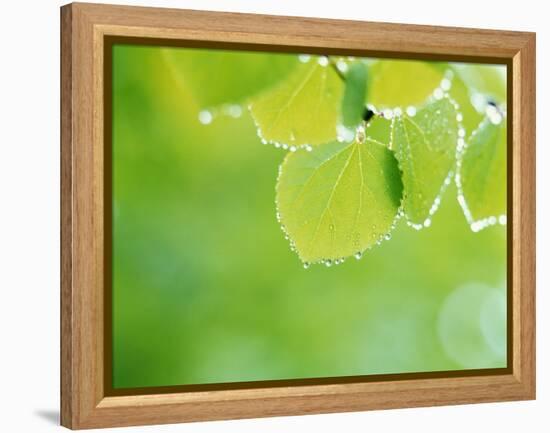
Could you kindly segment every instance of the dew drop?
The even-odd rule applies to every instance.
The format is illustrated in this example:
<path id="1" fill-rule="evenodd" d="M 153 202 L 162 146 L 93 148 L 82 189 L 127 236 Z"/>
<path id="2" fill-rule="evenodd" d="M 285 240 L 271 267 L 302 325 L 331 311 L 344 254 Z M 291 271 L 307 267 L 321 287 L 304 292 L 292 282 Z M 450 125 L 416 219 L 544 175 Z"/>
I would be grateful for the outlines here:
<path id="1" fill-rule="evenodd" d="M 458 136 L 461 138 L 464 138 L 465 136 L 465 132 L 464 128 L 459 128 L 458 132 Z"/>
<path id="2" fill-rule="evenodd" d="M 314 149 L 313 148 L 311 145 L 307 144 L 303 147 L 305 147 L 306 151 L 310 152 Z"/>
<path id="3" fill-rule="evenodd" d="M 502 116 L 498 109 L 495 105 L 489 104 L 488 104 L 486 108 L 485 112 L 491 123 L 497 125 L 501 123 L 502 121 Z"/>
<path id="4" fill-rule="evenodd" d="M 435 89 L 433 95 L 435 98 L 435 99 L 439 100 L 443 98 L 444 94 L 443 89 L 442 89 L 439 87 Z"/>
<path id="5" fill-rule="evenodd" d="M 485 113 L 489 116 L 493 115 L 496 113 L 498 113 L 498 110 L 496 106 L 490 103 L 486 105 Z"/>
<path id="6" fill-rule="evenodd" d="M 387 241 L 391 239 L 391 234 L 389 233 L 387 233 L 384 237 L 385 240 Z"/>
<path id="7" fill-rule="evenodd" d="M 409 106 L 408 108 L 407 106 L 406 112 L 408 116 L 413 117 L 416 115 L 416 108 L 413 106 Z"/>
<path id="8" fill-rule="evenodd" d="M 430 227 L 431 223 L 431 218 L 430 220 L 429 218 L 425 220 L 423 224 L 424 226 L 424 227 L 428 228 L 426 227 Z"/>
<path id="9" fill-rule="evenodd" d="M 341 60 L 338 60 L 337 65 L 338 70 L 343 73 L 346 73 L 348 69 L 348 65 L 345 61 Z"/>
<path id="10" fill-rule="evenodd" d="M 470 226 L 472 231 L 475 232 L 477 232 L 481 230 L 481 228 L 478 222 L 473 222 Z"/>
<path id="11" fill-rule="evenodd" d="M 456 121 L 461 122 L 462 122 L 463 119 L 463 115 L 460 113 L 459 112 L 456 116 Z"/>
<path id="12" fill-rule="evenodd" d="M 402 111 L 401 108 L 397 107 L 395 109 L 394 107 L 393 114 L 398 117 L 402 115 Z"/>
<path id="13" fill-rule="evenodd" d="M 496 114 L 496 115 L 489 117 L 489 120 L 495 125 L 499 125 L 502 121 L 502 116 L 500 114 Z"/>
<path id="14" fill-rule="evenodd" d="M 360 260 L 362 257 L 363 253 L 359 251 L 360 252 L 355 253 L 354 255 L 355 259 Z"/>
<path id="15" fill-rule="evenodd" d="M 382 114 L 384 118 L 388 119 L 392 119 L 393 117 L 393 111 L 390 109 L 385 109 Z"/>
<path id="16" fill-rule="evenodd" d="M 307 262 L 305 262 L 304 261 L 303 266 L 304 269 L 308 269 L 310 266 L 311 265 Z"/>
<path id="17" fill-rule="evenodd" d="M 337 140 L 340 142 L 351 142 L 355 137 L 355 131 L 341 124 L 337 125 Z"/>
<path id="18" fill-rule="evenodd" d="M 329 61 L 328 57 L 324 56 L 322 56 L 318 58 L 318 64 L 323 67 L 326 67 L 329 63 Z"/>
<path id="19" fill-rule="evenodd" d="M 290 146 L 289 150 L 292 152 L 296 152 L 297 148 L 297 147 L 293 145 L 294 146 Z"/>
<path id="20" fill-rule="evenodd" d="M 451 82 L 448 78 L 444 78 L 441 82 L 440 85 L 441 89 L 445 91 L 447 91 L 451 89 Z"/>
<path id="21" fill-rule="evenodd" d="M 423 226 L 422 224 L 418 224 L 407 221 L 407 223 L 408 225 L 416 230 L 420 230 L 424 227 Z"/>
<path id="22" fill-rule="evenodd" d="M 357 127 L 355 137 L 356 141 L 363 144 L 366 138 L 365 130 L 364 126 L 360 125 L 362 126 Z"/>
<path id="23" fill-rule="evenodd" d="M 236 104 L 231 104 L 233 105 L 230 105 L 224 110 L 226 114 L 227 114 L 234 118 L 239 118 L 242 114 L 242 109 L 240 105 Z"/>
<path id="24" fill-rule="evenodd" d="M 201 112 L 200 110 L 198 117 L 201 124 L 206 125 L 211 123 L 213 119 L 213 117 L 212 113 L 208 110 L 202 110 Z"/>
<path id="25" fill-rule="evenodd" d="M 300 62 L 304 63 L 308 63 L 310 61 L 311 57 L 310 55 L 306 54 L 300 54 L 298 57 Z"/>
<path id="26" fill-rule="evenodd" d="M 500 215 L 498 219 L 499 224 L 502 225 L 506 225 L 507 223 L 507 219 L 506 215 Z"/>
<path id="27" fill-rule="evenodd" d="M 483 94 L 479 93 L 475 93 L 471 95 L 470 102 L 479 113 L 483 113 L 485 111 L 486 105 L 487 103 L 486 98 Z"/>
<path id="28" fill-rule="evenodd" d="M 324 262 L 324 263 L 326 267 L 331 267 L 332 265 L 332 260 L 328 259 Z"/>

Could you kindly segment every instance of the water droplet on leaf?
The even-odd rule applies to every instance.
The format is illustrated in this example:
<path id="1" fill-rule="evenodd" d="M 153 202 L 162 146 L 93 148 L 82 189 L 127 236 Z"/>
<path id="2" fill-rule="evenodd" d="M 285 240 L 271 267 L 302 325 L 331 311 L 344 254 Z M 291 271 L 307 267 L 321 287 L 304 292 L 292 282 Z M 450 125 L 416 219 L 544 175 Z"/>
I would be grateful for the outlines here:
<path id="1" fill-rule="evenodd" d="M 444 93 L 442 89 L 439 87 L 435 89 L 433 95 L 435 99 L 439 100 L 443 98 L 444 97 Z"/>
<path id="2" fill-rule="evenodd" d="M 451 86 L 451 82 L 448 78 L 444 78 L 441 82 L 440 85 L 441 89 L 445 91 L 446 91 L 450 90 Z"/>
<path id="3" fill-rule="evenodd" d="M 213 117 L 212 113 L 208 110 L 203 110 L 199 112 L 199 116 L 198 116 L 200 123 L 206 125 L 211 123 L 213 119 Z"/>

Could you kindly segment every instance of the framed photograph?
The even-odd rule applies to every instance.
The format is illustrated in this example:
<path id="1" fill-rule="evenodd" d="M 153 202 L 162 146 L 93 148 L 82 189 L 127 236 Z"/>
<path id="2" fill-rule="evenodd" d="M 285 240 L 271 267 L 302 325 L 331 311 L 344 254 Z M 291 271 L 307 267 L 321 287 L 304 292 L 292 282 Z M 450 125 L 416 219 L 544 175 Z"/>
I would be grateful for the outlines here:
<path id="1" fill-rule="evenodd" d="M 531 399 L 535 399 L 535 37 L 532 33 L 72 3 L 61 8 L 61 262 L 61 424 L 75 429 Z"/>

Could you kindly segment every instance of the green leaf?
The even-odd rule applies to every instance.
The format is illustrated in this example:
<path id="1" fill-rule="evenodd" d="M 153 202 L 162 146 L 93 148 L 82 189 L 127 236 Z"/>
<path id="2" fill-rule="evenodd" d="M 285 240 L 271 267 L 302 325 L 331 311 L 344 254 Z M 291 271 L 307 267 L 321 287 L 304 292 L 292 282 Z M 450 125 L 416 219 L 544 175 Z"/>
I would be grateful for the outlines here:
<path id="1" fill-rule="evenodd" d="M 315 145 L 331 141 L 336 138 L 336 130 L 343 90 L 343 82 L 333 68 L 327 65 L 326 56 L 318 59 L 313 58 L 307 63 L 302 63 L 297 68 L 284 82 L 253 99 L 250 105 L 250 110 L 258 128 L 259 135 L 266 141 L 296 146 L 308 144 Z"/>
<path id="2" fill-rule="evenodd" d="M 383 117 L 380 115 L 374 115 L 366 124 L 365 135 L 372 140 L 377 141 L 378 143 L 390 148 L 391 133 L 391 129 L 392 121 Z"/>
<path id="3" fill-rule="evenodd" d="M 462 116 L 461 124 L 465 130 L 466 136 L 467 136 L 476 129 L 482 119 L 485 115 L 478 112 L 471 102 L 471 94 L 470 90 L 463 80 L 453 67 L 450 68 L 454 72 L 451 80 L 452 86 L 448 93 L 459 106 L 459 110 Z"/>
<path id="4" fill-rule="evenodd" d="M 342 104 L 342 122 L 345 127 L 356 127 L 363 119 L 363 115 L 365 108 L 365 104 L 367 77 L 367 68 L 365 63 L 361 62 L 355 62 L 350 65 L 348 71 L 345 76 L 345 89 Z"/>
<path id="5" fill-rule="evenodd" d="M 230 103 L 241 103 L 248 98 L 284 79 L 298 64 L 298 56 L 291 54 L 281 54 L 224 50 L 181 48 L 165 48 L 163 51 L 165 60 L 172 70 L 181 87 L 193 94 L 200 108 L 208 108 Z"/>
<path id="6" fill-rule="evenodd" d="M 369 67 L 368 82 L 368 102 L 372 104 L 379 109 L 389 107 L 403 107 L 422 104 L 440 84 L 444 76 L 444 68 L 437 68 L 430 62 L 403 60 L 377 60 Z"/>
<path id="7" fill-rule="evenodd" d="M 304 263 L 324 262 L 328 265 L 354 254 L 358 254 L 380 241 L 391 231 L 401 200 L 402 186 L 397 162 L 392 152 L 386 147 L 367 138 L 363 143 L 356 141 L 349 143 L 331 142 L 318 146 L 311 152 L 300 151 L 288 154 L 282 164 L 277 186 L 277 204 L 280 222 Z"/>
<path id="8" fill-rule="evenodd" d="M 452 63 L 448 65 L 453 74 L 452 83 L 452 87 L 449 91 L 450 96 L 460 105 L 460 111 L 463 116 L 462 124 L 468 137 L 475 130 L 483 119 L 487 110 L 489 102 L 500 103 L 505 103 L 506 99 L 506 84 L 505 67 L 497 65 L 483 65 L 460 63 Z"/>
<path id="9" fill-rule="evenodd" d="M 446 97 L 429 103 L 419 110 L 414 117 L 406 115 L 396 117 L 392 126 L 393 130 L 392 145 L 401 169 L 404 189 L 403 202 L 403 209 L 410 224 L 418 228 L 420 224 L 429 225 L 431 216 L 437 209 L 442 189 L 450 180 L 449 176 L 455 165 L 458 130 L 457 113 L 452 102 Z"/>
<path id="10" fill-rule="evenodd" d="M 483 120 L 476 131 L 472 134 L 462 155 L 457 183 L 459 188 L 459 201 L 462 205 L 469 223 L 473 224 L 484 220 L 495 225 L 498 216 L 506 214 L 507 144 L 506 122 L 504 118 L 499 120 L 498 116 L 492 122 L 488 117 Z M 483 228 L 487 224 L 473 225 L 472 229 Z"/>
<path id="11" fill-rule="evenodd" d="M 502 65 L 490 65 L 463 63 L 457 63 L 452 65 L 453 69 L 464 82 L 469 89 L 471 94 L 478 93 L 490 99 L 496 103 L 502 103 L 506 102 L 506 66 Z"/>

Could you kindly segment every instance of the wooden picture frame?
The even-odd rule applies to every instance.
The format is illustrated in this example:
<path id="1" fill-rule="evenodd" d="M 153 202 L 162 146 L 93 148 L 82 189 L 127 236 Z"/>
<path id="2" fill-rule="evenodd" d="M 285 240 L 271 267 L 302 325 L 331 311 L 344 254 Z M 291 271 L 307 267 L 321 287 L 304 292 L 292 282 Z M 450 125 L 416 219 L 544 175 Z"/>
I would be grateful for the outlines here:
<path id="1" fill-rule="evenodd" d="M 533 399 L 535 395 L 535 33 L 269 16 L 75 3 L 61 7 L 61 397 L 61 425 L 74 429 L 334 412 Z M 224 389 L 193 388 L 183 392 L 137 393 L 133 395 L 117 395 L 109 391 L 105 362 L 111 354 L 104 334 L 110 317 L 105 313 L 110 301 L 105 296 L 109 253 L 104 247 L 110 240 L 104 228 L 112 205 L 104 199 L 109 179 L 109 162 L 104 151 L 104 138 L 110 133 L 104 121 L 111 111 L 103 102 L 111 84 L 103 79 L 109 40 L 128 37 L 149 39 L 167 44 L 184 42 L 187 46 L 227 46 L 271 50 L 348 53 L 392 57 L 405 57 L 470 61 L 492 61 L 508 65 L 509 177 L 509 236 L 508 287 L 509 347 L 508 368 L 486 374 L 476 371 L 453 374 L 402 374 L 357 381 L 353 379 L 271 385 L 267 383 Z"/>

